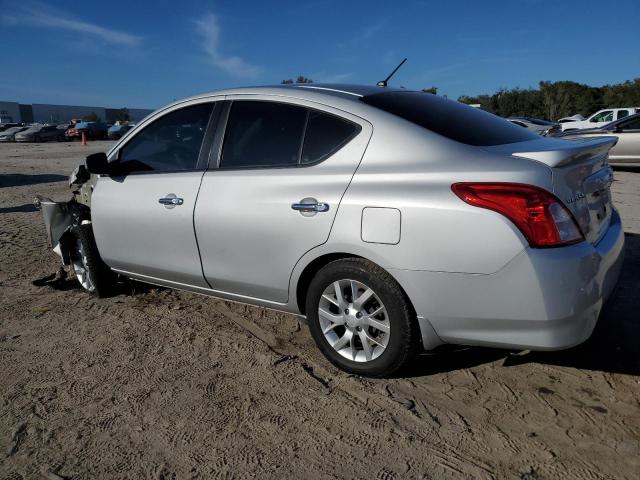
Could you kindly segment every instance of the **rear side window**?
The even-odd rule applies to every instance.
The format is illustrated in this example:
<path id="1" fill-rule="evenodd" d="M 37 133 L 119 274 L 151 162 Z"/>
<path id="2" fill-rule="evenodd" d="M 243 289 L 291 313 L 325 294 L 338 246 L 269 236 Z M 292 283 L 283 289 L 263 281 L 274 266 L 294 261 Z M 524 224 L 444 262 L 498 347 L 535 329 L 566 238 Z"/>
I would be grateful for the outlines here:
<path id="1" fill-rule="evenodd" d="M 538 135 L 490 113 L 450 100 L 434 95 L 421 92 L 384 92 L 362 97 L 361 101 L 398 116 L 433 132 L 458 142 L 476 146 L 489 146 L 521 142 L 540 138 Z"/>
<path id="2" fill-rule="evenodd" d="M 124 172 L 147 171 L 179 171 L 196 169 L 201 146 L 213 107 L 212 102 L 179 109 L 163 116 L 146 127 L 132 138 L 120 151 L 120 168 Z"/>
<path id="3" fill-rule="evenodd" d="M 311 110 L 309 114 L 302 153 L 301 164 L 308 164 L 318 162 L 326 158 L 338 150 L 352 138 L 359 130 L 359 126 L 335 116 Z"/>
<path id="4" fill-rule="evenodd" d="M 620 110 L 619 109 L 617 118 L 620 119 L 628 116 L 629 115 L 629 111 L 627 110 Z"/>
<path id="5" fill-rule="evenodd" d="M 307 108 L 292 105 L 272 102 L 250 101 L 236 101 L 232 104 L 227 124 L 220 168 L 280 167 L 295 166 L 299 163 L 300 152 L 305 126 L 307 114 Z"/>

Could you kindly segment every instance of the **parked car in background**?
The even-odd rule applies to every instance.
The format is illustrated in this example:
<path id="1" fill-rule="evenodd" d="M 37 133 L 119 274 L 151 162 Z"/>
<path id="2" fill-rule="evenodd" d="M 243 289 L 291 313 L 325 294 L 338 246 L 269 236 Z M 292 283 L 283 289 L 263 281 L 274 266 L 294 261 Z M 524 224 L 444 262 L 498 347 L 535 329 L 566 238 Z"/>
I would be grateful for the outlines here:
<path id="1" fill-rule="evenodd" d="M 620 218 L 610 198 L 611 171 L 606 158 L 616 139 L 605 137 L 575 142 L 540 136 L 492 114 L 435 95 L 385 87 L 312 84 L 226 90 L 185 99 L 154 112 L 119 141 L 107 154 L 95 153 L 69 178 L 75 198 L 63 204 L 39 198 L 52 247 L 86 290 L 105 295 L 115 283 L 115 275 L 304 315 L 319 348 L 332 363 L 358 375 L 385 376 L 411 362 L 418 350 L 430 350 L 443 343 L 543 350 L 568 348 L 590 337 L 603 305 L 616 284 L 623 258 L 624 236 Z"/>
<path id="2" fill-rule="evenodd" d="M 108 130 L 108 138 L 114 140 L 119 139 L 127 132 L 132 129 L 135 125 L 130 124 L 120 125 L 117 124 L 112 126 Z"/>
<path id="3" fill-rule="evenodd" d="M 15 142 L 44 142 L 52 140 L 57 140 L 59 136 L 59 132 L 55 125 L 33 125 L 25 130 L 15 134 Z"/>
<path id="4" fill-rule="evenodd" d="M 570 140 L 574 139 L 593 138 L 604 136 L 613 136 L 617 137 L 618 141 L 614 147 L 610 150 L 609 157 L 610 164 L 616 166 L 640 166 L 640 114 L 636 114 L 631 116 L 618 120 L 596 129 L 591 129 L 575 130 L 563 133 L 559 138 Z"/>
<path id="5" fill-rule="evenodd" d="M 71 124 L 67 123 L 63 124 L 58 124 L 56 127 L 58 131 L 59 134 L 57 140 L 60 141 L 64 141 L 66 138 L 66 132 L 71 126 Z"/>
<path id="6" fill-rule="evenodd" d="M 66 131 L 65 136 L 67 140 L 71 140 L 80 139 L 82 136 L 82 132 L 85 132 L 86 138 L 88 140 L 95 140 L 107 138 L 107 132 L 108 128 L 106 124 L 101 122 L 80 122 L 77 123 Z"/>
<path id="7" fill-rule="evenodd" d="M 0 142 L 15 142 L 15 135 L 20 132 L 21 132 L 31 127 L 27 126 L 15 126 L 1 132 L 0 133 Z"/>
<path id="8" fill-rule="evenodd" d="M 579 121 L 585 120 L 585 117 L 579 114 L 577 114 L 572 116 L 560 118 L 557 122 L 558 123 L 563 123 Z"/>
<path id="9" fill-rule="evenodd" d="M 624 108 L 613 108 L 600 110 L 584 120 L 570 121 L 561 123 L 562 131 L 577 129 L 597 128 L 605 125 L 611 122 L 640 112 L 640 107 L 626 107 Z"/>
<path id="10" fill-rule="evenodd" d="M 14 127 L 21 126 L 23 125 L 16 123 L 3 123 L 1 124 L 0 125 L 0 132 L 2 132 Z"/>
<path id="11" fill-rule="evenodd" d="M 549 135 L 553 135 L 561 131 L 560 125 L 557 123 L 545 120 L 528 117 L 509 117 L 507 120 L 517 125 L 528 129 L 543 136 Z"/>

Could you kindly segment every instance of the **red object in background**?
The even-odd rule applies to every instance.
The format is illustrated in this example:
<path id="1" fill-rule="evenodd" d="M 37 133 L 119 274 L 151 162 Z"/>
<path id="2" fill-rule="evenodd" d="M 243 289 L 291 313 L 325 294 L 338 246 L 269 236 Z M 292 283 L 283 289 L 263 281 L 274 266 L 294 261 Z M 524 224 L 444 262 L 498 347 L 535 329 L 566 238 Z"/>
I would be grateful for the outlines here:
<path id="1" fill-rule="evenodd" d="M 82 130 L 82 145 L 87 145 L 86 138 L 86 131 L 84 130 Z"/>

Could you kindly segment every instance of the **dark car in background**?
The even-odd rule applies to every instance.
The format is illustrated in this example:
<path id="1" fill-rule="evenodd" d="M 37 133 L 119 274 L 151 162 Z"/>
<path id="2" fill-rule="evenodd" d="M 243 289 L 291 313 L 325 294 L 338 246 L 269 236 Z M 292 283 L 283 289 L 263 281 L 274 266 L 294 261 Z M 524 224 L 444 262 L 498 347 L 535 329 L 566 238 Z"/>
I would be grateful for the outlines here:
<path id="1" fill-rule="evenodd" d="M 111 126 L 108 130 L 108 138 L 114 140 L 119 139 L 132 129 L 135 125 L 126 124 L 124 125 L 115 125 Z"/>
<path id="2" fill-rule="evenodd" d="M 58 140 L 59 132 L 56 125 L 32 125 L 27 129 L 15 134 L 15 142 L 41 142 L 53 140 Z"/>
<path id="3" fill-rule="evenodd" d="M 57 140 L 60 141 L 64 141 L 66 138 L 66 132 L 72 125 L 68 123 L 64 123 L 66 124 L 58 124 L 56 127 L 58 131 L 58 136 Z"/>
<path id="4" fill-rule="evenodd" d="M 517 117 L 510 117 L 506 119 L 510 122 L 544 136 L 553 136 L 561 132 L 561 128 L 559 124 L 545 120 L 529 117 L 519 116 Z"/>
<path id="5" fill-rule="evenodd" d="M 85 132 L 86 138 L 88 140 L 104 139 L 107 138 L 107 132 L 108 128 L 107 124 L 100 122 L 80 122 L 72 126 L 66 131 L 65 136 L 67 140 L 82 139 L 82 133 Z"/>

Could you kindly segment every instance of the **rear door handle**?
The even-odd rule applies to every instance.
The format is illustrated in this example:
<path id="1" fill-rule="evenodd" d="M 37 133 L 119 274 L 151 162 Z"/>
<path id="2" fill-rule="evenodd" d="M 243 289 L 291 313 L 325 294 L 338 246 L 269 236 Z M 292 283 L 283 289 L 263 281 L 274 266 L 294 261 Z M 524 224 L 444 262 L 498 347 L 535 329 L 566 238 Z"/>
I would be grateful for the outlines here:
<path id="1" fill-rule="evenodd" d="M 184 202 L 183 198 L 178 198 L 175 194 L 171 193 L 163 197 L 158 200 L 159 203 L 165 206 L 165 208 L 170 209 L 175 208 L 175 206 L 178 206 L 183 204 Z"/>

